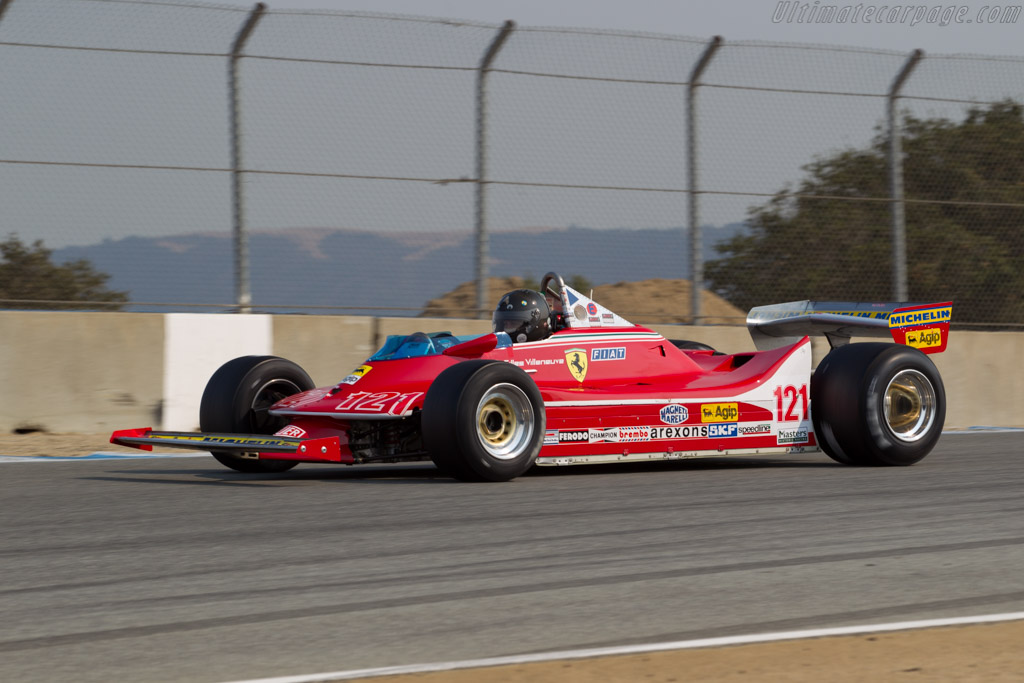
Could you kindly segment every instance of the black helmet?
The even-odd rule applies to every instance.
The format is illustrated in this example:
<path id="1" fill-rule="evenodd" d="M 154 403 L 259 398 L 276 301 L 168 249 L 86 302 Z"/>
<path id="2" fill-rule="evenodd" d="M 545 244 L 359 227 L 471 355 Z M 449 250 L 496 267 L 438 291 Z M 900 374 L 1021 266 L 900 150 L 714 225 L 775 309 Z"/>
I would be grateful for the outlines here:
<path id="1" fill-rule="evenodd" d="M 492 317 L 493 332 L 507 332 L 514 343 L 540 340 L 546 338 L 551 334 L 550 321 L 550 310 L 544 297 L 538 292 L 527 289 L 519 289 L 508 293 L 502 297 Z"/>

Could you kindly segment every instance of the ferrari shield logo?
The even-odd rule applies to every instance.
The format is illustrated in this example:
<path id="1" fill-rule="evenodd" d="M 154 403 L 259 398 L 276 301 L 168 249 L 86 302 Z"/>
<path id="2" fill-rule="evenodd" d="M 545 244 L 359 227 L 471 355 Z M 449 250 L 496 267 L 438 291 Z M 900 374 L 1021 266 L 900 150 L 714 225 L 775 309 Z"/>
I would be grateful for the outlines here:
<path id="1" fill-rule="evenodd" d="M 577 348 L 565 351 L 566 365 L 573 377 L 579 382 L 583 382 L 587 373 L 588 365 L 588 355 L 586 350 Z"/>

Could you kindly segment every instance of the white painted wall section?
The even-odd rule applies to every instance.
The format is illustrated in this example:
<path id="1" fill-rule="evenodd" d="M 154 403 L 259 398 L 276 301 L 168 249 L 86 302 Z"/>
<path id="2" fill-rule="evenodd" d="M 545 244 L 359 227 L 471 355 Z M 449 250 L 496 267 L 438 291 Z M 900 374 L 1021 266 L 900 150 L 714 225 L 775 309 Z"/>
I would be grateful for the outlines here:
<path id="1" fill-rule="evenodd" d="M 272 320 L 271 315 L 203 314 L 166 314 L 165 331 L 163 419 L 161 429 L 175 431 L 192 431 L 198 429 L 200 399 L 210 376 L 224 363 L 238 356 L 251 355 L 273 355 Z"/>

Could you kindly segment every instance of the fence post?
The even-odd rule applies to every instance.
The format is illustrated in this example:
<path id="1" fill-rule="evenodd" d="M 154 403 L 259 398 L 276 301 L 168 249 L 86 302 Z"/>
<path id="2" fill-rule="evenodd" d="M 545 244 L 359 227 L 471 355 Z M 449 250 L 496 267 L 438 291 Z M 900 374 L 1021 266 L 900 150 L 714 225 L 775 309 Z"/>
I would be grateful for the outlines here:
<path id="1" fill-rule="evenodd" d="M 264 3 L 258 2 L 247 16 L 246 21 L 236 35 L 232 45 L 229 60 L 230 141 L 231 146 L 232 166 L 233 233 L 235 264 L 235 298 L 238 313 L 251 313 L 251 305 L 248 242 L 245 228 L 242 179 L 242 161 L 239 96 L 238 87 L 238 63 L 246 42 L 266 8 Z"/>
<path id="2" fill-rule="evenodd" d="M 492 63 L 516 25 L 514 21 L 507 19 L 489 45 L 477 69 L 476 106 L 476 177 L 475 228 L 476 234 L 475 277 L 477 285 L 476 299 L 477 317 L 483 318 L 490 307 L 487 298 L 487 286 L 488 272 L 487 261 L 489 249 L 486 216 L 487 157 L 486 152 L 486 79 Z"/>
<path id="3" fill-rule="evenodd" d="M 893 277 L 892 282 L 894 301 L 906 302 L 909 298 L 906 253 L 906 235 L 904 205 L 903 170 L 901 142 L 901 127 L 895 105 L 901 89 L 911 72 L 924 55 L 923 50 L 915 49 L 909 56 L 890 86 L 887 98 L 887 116 L 889 136 L 888 156 L 891 208 L 893 255 Z"/>
<path id="4" fill-rule="evenodd" d="M 707 45 L 692 70 L 688 80 L 686 102 L 686 120 L 688 184 L 688 216 L 690 228 L 691 274 L 691 324 L 700 324 L 702 317 L 701 295 L 703 290 L 703 261 L 699 217 L 697 163 L 696 106 L 696 90 L 701 76 L 722 43 L 722 36 L 714 36 Z"/>

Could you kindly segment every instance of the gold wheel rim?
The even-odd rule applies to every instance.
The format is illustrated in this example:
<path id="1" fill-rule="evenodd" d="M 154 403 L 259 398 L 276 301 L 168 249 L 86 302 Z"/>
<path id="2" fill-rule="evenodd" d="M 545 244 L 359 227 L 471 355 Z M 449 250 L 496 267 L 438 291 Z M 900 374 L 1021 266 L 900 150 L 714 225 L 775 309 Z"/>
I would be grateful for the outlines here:
<path id="1" fill-rule="evenodd" d="M 524 390 L 510 383 L 502 383 L 494 386 L 484 393 L 477 406 L 477 433 L 480 444 L 490 456 L 500 460 L 510 460 L 518 457 L 528 450 L 536 428 L 532 405 Z"/>
<path id="2" fill-rule="evenodd" d="M 891 433 L 899 440 L 909 442 L 917 441 L 927 434 L 935 420 L 936 408 L 936 397 L 935 390 L 930 380 L 919 370 L 901 370 L 889 382 L 884 393 L 884 414 L 886 423 Z"/>

